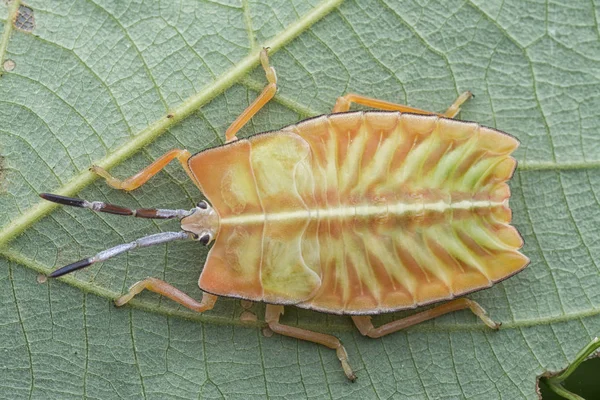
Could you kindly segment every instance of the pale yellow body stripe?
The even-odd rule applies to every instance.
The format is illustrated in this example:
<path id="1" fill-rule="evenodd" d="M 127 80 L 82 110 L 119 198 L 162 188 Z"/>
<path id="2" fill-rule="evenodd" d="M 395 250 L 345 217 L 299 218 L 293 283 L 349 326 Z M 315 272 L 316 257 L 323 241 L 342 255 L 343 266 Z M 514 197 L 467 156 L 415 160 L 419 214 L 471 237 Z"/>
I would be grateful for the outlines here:
<path id="1" fill-rule="evenodd" d="M 508 207 L 508 200 L 501 202 L 495 202 L 483 200 L 476 201 L 465 200 L 453 203 L 449 203 L 442 201 L 431 203 L 399 203 L 387 205 L 370 205 L 338 207 L 325 209 L 303 210 L 299 210 L 284 212 L 261 214 L 245 214 L 237 216 L 230 216 L 220 219 L 220 225 L 229 225 L 238 226 L 277 221 L 285 221 L 315 219 L 341 219 L 355 217 L 368 217 L 382 215 L 403 216 L 408 214 L 417 215 L 426 211 L 435 211 L 441 213 L 450 210 L 470 210 L 482 208 L 487 209 L 503 206 Z"/>

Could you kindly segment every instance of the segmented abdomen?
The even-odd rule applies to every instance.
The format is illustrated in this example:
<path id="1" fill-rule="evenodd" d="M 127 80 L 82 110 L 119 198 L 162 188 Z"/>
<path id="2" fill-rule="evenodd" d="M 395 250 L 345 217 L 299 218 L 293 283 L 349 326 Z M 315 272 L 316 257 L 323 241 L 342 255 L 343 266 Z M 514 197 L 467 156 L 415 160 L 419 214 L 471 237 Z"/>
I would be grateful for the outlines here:
<path id="1" fill-rule="evenodd" d="M 316 309 L 336 313 L 373 313 L 402 309 L 445 299 L 486 287 L 517 272 L 529 262 L 518 250 L 523 243 L 516 229 L 510 225 L 509 190 L 507 184 L 516 164 L 510 154 L 519 143 L 508 135 L 478 125 L 435 117 L 389 112 L 356 112 L 324 116 L 198 154 L 190 162 L 191 167 L 202 165 L 202 173 L 197 175 L 202 189 L 220 215 L 220 231 L 200 279 L 200 286 L 209 292 Z M 211 178 L 206 178 L 206 167 L 217 160 L 221 165 L 211 169 Z"/>

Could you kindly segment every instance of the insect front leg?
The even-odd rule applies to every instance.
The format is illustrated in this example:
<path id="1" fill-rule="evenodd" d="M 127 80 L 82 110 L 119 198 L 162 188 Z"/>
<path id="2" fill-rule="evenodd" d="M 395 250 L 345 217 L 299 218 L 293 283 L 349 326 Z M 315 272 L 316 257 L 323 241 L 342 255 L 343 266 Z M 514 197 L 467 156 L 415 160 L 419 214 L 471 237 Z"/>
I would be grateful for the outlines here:
<path id="1" fill-rule="evenodd" d="M 459 113 L 461 105 L 474 95 L 469 91 L 468 91 L 461 94 L 447 110 L 443 114 L 394 103 L 369 97 L 351 93 L 338 98 L 332 112 L 335 113 L 349 111 L 352 103 L 354 103 L 373 108 L 391 111 L 397 111 L 409 113 L 429 115 L 436 115 L 442 117 L 452 118 Z"/>
<path id="2" fill-rule="evenodd" d="M 389 334 L 454 311 L 465 309 L 469 309 L 483 321 L 486 325 L 495 330 L 499 329 L 501 324 L 495 322 L 487 316 L 487 312 L 476 302 L 465 298 L 459 298 L 433 308 L 402 319 L 396 320 L 376 328 L 372 324 L 370 316 L 352 316 L 353 322 L 359 330 L 362 335 L 374 338 L 378 338 Z"/>
<path id="3" fill-rule="evenodd" d="M 277 90 L 277 76 L 274 68 L 269 65 L 267 49 L 263 49 L 260 54 L 260 62 L 265 72 L 268 83 L 261 93 L 248 108 L 246 108 L 240 116 L 230 125 L 225 134 L 227 143 L 237 140 L 236 133 L 261 109 L 273 98 Z"/>
<path id="4" fill-rule="evenodd" d="M 124 180 L 120 180 L 112 176 L 104 169 L 95 165 L 90 168 L 91 171 L 105 178 L 107 184 L 114 188 L 129 191 L 136 189 L 146 183 L 146 182 L 160 171 L 165 168 L 168 163 L 175 159 L 179 161 L 189 176 L 194 182 L 194 178 L 189 168 L 187 163 L 192 154 L 189 151 L 184 149 L 173 149 L 157 159 L 151 164 L 136 174 Z"/>
<path id="5" fill-rule="evenodd" d="M 339 339 L 331 335 L 324 334 L 303 329 L 280 324 L 279 321 L 280 317 L 284 312 L 284 307 L 280 305 L 266 305 L 265 319 L 270 329 L 274 332 L 282 335 L 291 337 L 320 344 L 335 350 L 340 361 L 345 374 L 349 380 L 356 381 L 356 376 L 348 362 L 348 356 L 346 351 Z"/>
<path id="6" fill-rule="evenodd" d="M 162 295 L 192 310 L 199 312 L 207 311 L 212 309 L 218 297 L 214 295 L 204 292 L 201 301 L 199 302 L 175 287 L 159 279 L 150 277 L 138 282 L 131 286 L 128 293 L 115 300 L 115 306 L 121 306 L 127 303 L 135 296 L 144 290 L 148 290 Z"/>

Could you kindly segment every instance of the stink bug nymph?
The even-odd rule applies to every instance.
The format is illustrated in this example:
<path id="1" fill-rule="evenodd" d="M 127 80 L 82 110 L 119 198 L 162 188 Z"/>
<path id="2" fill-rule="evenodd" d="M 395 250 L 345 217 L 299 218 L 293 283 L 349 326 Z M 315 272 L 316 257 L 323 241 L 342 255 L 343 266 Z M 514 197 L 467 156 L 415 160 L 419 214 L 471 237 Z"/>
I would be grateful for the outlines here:
<path id="1" fill-rule="evenodd" d="M 517 164 L 511 154 L 518 146 L 518 141 L 505 133 L 473 123 L 453 120 L 471 93 L 462 93 L 443 115 L 354 94 L 339 97 L 332 113 L 274 131 L 239 140 L 234 135 L 276 93 L 276 73 L 263 49 L 260 60 L 269 82 L 260 95 L 226 131 L 226 144 L 191 155 L 187 150 L 173 149 L 127 180 L 118 180 L 97 165 L 91 168 L 114 188 L 134 191 L 176 158 L 208 201 L 201 201 L 189 210 L 141 209 L 133 210 L 100 202 L 92 202 L 49 194 L 40 195 L 47 200 L 102 212 L 146 218 L 179 218 L 182 231 L 155 234 L 112 248 L 54 271 L 50 276 L 55 278 L 133 249 L 179 240 L 194 240 L 211 247 L 198 283 L 204 293 L 200 302 L 160 279 L 148 278 L 136 283 L 115 302 L 120 307 L 146 288 L 200 313 L 211 309 L 220 295 L 267 303 L 265 322 L 276 333 L 318 343 L 335 350 L 348 379 L 356 379 L 342 343 L 334 336 L 280 324 L 285 305 L 350 316 L 362 335 L 379 337 L 456 310 L 468 308 L 493 330 L 499 327 L 476 302 L 459 296 L 488 287 L 522 270 L 530 260 L 519 252 L 523 241 L 511 222 L 509 180 Z M 375 328 L 369 315 L 408 309 L 446 300 L 444 304 Z M 349 112 L 351 103 L 384 110 Z"/>

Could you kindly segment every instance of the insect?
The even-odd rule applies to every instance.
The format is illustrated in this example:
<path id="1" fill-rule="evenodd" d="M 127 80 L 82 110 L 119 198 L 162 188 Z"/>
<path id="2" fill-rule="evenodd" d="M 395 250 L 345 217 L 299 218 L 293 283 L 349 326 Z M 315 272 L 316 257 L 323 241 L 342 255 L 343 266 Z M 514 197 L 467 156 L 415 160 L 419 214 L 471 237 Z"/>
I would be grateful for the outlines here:
<path id="1" fill-rule="evenodd" d="M 134 284 L 115 304 L 120 307 L 144 290 L 156 292 L 200 313 L 212 309 L 219 295 L 266 303 L 265 322 L 276 333 L 321 344 L 335 350 L 347 377 L 353 381 L 356 377 L 342 343 L 334 336 L 285 325 L 279 322 L 286 305 L 350 316 L 362 335 L 377 338 L 453 311 L 468 308 L 492 329 L 500 328 L 477 302 L 459 296 L 491 286 L 523 269 L 530 261 L 519 251 L 523 240 L 511 224 L 510 191 L 506 182 L 512 175 L 517 163 L 511 156 L 519 141 L 496 130 L 452 119 L 471 94 L 463 93 L 443 115 L 353 94 L 339 97 L 331 114 L 309 119 L 283 129 L 238 140 L 234 134 L 276 94 L 277 77 L 264 49 L 259 57 L 269 83 L 258 97 L 226 131 L 226 144 L 191 155 L 187 150 L 173 149 L 132 177 L 120 181 L 101 168 L 92 167 L 111 187 L 130 191 L 139 187 L 176 158 L 207 199 L 190 210 L 135 209 L 49 194 L 40 195 L 50 201 L 104 212 L 147 218 L 179 218 L 182 231 L 157 233 L 107 250 L 54 271 L 50 276 L 57 277 L 136 248 L 180 240 L 196 240 L 205 245 L 213 243 L 198 281 L 204 296 L 198 301 L 158 278 L 147 278 Z M 371 315 L 413 308 L 445 300 L 449 302 L 376 328 L 371 321 Z M 349 112 L 351 103 L 385 110 Z"/>

